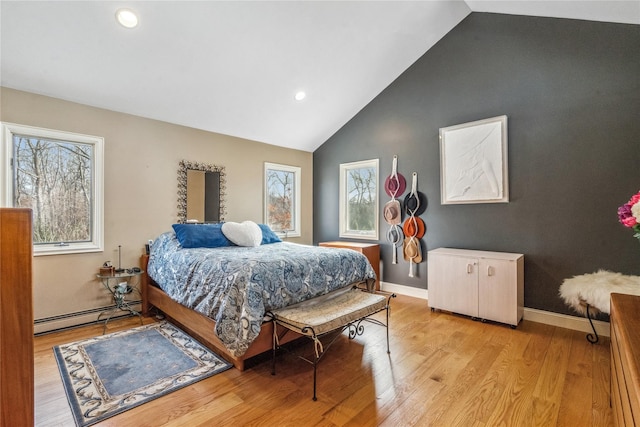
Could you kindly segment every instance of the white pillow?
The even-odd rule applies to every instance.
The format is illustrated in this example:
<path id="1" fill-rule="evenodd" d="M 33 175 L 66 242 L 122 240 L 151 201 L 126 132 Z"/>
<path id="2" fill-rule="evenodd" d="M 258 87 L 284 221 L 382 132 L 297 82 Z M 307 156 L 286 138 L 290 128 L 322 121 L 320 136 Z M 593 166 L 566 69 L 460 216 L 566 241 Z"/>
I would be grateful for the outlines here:
<path id="1" fill-rule="evenodd" d="M 253 221 L 245 221 L 241 223 L 233 222 L 226 222 L 222 224 L 221 230 L 225 237 L 238 246 L 255 247 L 260 246 L 263 237 L 261 228 Z"/>

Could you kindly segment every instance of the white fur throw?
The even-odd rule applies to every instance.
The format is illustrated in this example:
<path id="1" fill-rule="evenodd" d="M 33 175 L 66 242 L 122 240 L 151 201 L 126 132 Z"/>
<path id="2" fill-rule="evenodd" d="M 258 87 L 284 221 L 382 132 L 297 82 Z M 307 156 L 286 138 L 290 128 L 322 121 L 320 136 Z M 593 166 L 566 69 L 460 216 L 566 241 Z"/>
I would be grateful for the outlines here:
<path id="1" fill-rule="evenodd" d="M 606 313 L 610 313 L 610 294 L 613 293 L 640 295 L 640 276 L 631 276 L 604 270 L 600 270 L 592 274 L 579 275 L 569 279 L 565 279 L 559 290 L 560 296 L 564 299 L 565 303 L 581 314 L 586 315 L 586 304 L 599 310 Z"/>

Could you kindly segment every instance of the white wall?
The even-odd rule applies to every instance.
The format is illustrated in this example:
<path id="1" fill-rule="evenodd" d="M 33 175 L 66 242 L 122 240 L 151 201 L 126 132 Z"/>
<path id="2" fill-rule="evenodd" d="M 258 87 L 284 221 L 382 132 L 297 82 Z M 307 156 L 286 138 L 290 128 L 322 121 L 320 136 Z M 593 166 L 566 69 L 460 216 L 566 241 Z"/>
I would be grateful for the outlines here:
<path id="1" fill-rule="evenodd" d="M 105 137 L 105 253 L 40 256 L 34 258 L 34 314 L 37 332 L 59 327 L 95 320 L 100 309 L 111 304 L 110 298 L 95 276 L 103 262 L 109 260 L 118 265 L 118 245 L 122 245 L 122 267 L 137 266 L 146 242 L 171 228 L 177 217 L 177 163 L 182 159 L 226 166 L 227 179 L 227 221 L 251 220 L 263 223 L 263 165 L 264 161 L 302 167 L 302 237 L 290 241 L 312 244 L 312 154 L 138 117 L 6 88 L 0 88 L 0 121 Z M 55 316 L 63 316 L 62 320 L 41 321 Z M 83 311 L 90 311 L 84 315 L 67 317 Z"/>

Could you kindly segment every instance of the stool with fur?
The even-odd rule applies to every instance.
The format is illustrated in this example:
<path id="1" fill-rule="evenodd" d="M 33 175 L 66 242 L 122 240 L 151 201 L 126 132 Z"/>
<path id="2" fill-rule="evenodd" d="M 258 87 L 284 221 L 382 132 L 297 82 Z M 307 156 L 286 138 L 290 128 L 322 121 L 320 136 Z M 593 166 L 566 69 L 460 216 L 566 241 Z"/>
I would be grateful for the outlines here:
<path id="1" fill-rule="evenodd" d="M 594 333 L 587 335 L 587 340 L 592 343 L 596 343 L 599 339 L 592 322 L 592 315 L 597 315 L 599 312 L 610 313 L 610 294 L 615 292 L 625 294 L 640 295 L 640 276 L 631 276 L 604 270 L 600 270 L 595 273 L 576 276 L 569 279 L 565 279 L 559 290 L 560 296 L 568 306 L 572 307 L 577 312 L 584 315 L 588 318 Z"/>

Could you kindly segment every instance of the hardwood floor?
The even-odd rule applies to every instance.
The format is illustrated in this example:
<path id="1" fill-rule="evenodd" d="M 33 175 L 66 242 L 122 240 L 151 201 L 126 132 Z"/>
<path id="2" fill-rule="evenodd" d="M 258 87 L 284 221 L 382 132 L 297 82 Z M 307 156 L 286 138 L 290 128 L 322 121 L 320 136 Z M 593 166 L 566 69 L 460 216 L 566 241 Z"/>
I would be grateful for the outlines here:
<path id="1" fill-rule="evenodd" d="M 258 359 L 243 372 L 232 369 L 96 424 L 102 426 L 361 426 L 612 426 L 612 414 L 609 404 L 610 359 L 608 338 L 603 337 L 597 345 L 588 344 L 583 333 L 523 320 L 515 331 L 504 325 L 476 322 L 464 317 L 431 311 L 424 300 L 398 296 L 392 303 L 390 338 L 391 354 L 387 356 L 384 327 L 365 324 L 365 334 L 351 341 L 345 335 L 334 344 L 318 367 L 318 401 L 312 402 L 312 366 L 282 352 L 278 360 L 276 376 L 272 376 L 270 358 Z M 74 426 L 51 346 L 102 334 L 101 324 L 35 337 L 36 426 Z M 139 325 L 138 319 L 129 318 L 110 323 L 108 332 Z"/>

